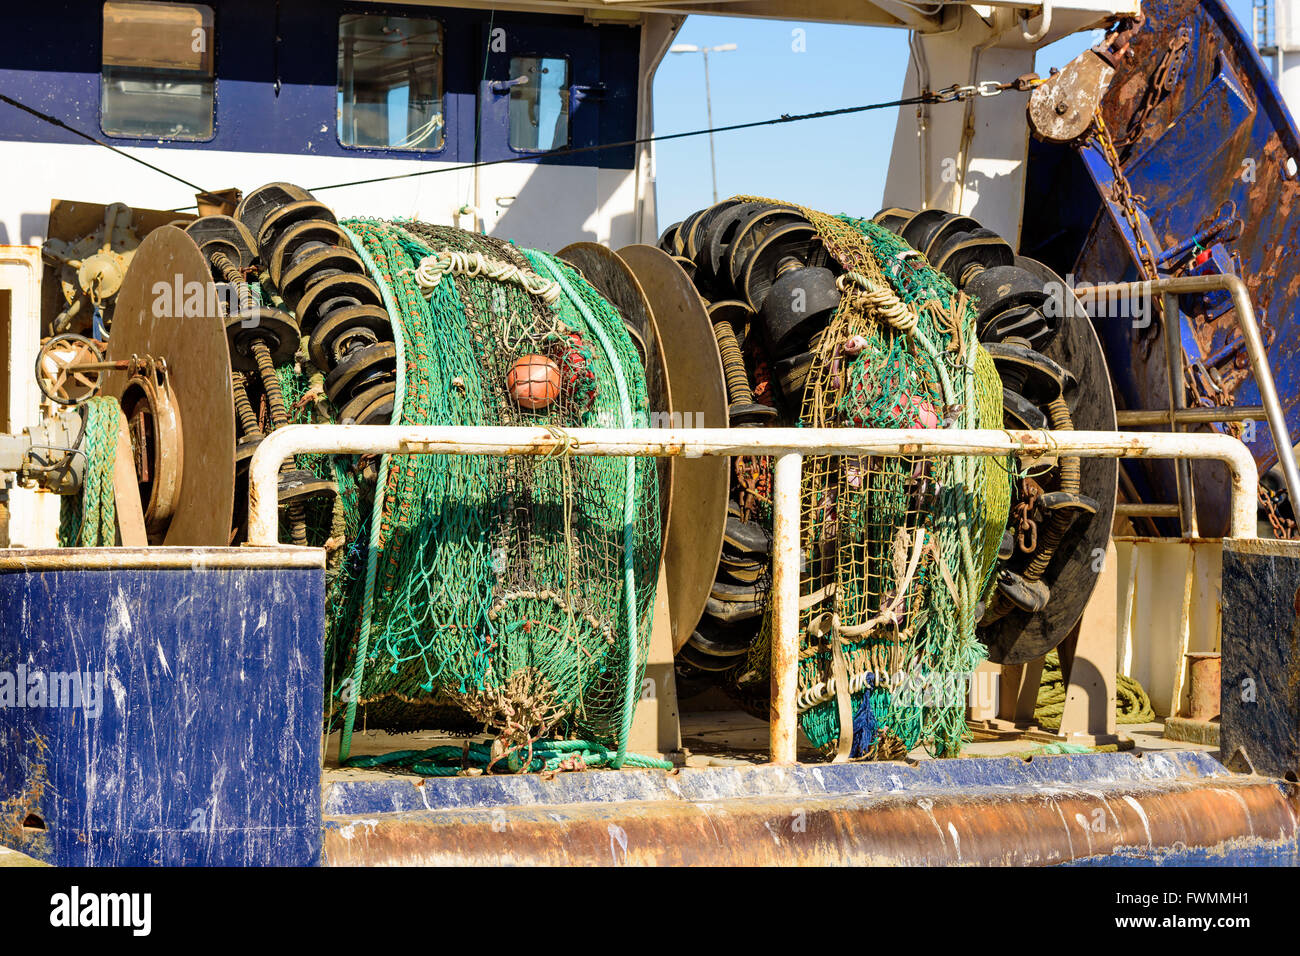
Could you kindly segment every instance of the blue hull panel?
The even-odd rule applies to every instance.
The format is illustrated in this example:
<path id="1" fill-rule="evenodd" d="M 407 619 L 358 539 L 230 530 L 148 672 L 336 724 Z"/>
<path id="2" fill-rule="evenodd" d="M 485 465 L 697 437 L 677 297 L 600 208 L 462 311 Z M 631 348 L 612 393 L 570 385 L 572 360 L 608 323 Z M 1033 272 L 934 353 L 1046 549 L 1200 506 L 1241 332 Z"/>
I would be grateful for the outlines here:
<path id="1" fill-rule="evenodd" d="M 186 570 L 56 570 L 0 573 L 0 842 L 42 860 L 65 865 L 309 865 L 320 861 L 320 730 L 323 671 L 323 571 L 318 569 Z"/>

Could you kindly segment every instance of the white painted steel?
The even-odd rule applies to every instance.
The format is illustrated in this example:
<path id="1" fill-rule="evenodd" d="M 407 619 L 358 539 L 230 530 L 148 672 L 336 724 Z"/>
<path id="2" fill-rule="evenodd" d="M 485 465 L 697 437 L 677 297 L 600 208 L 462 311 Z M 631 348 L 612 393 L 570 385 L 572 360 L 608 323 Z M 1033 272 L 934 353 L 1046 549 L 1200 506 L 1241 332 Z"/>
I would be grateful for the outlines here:
<path id="1" fill-rule="evenodd" d="M 1255 537 L 1258 475 L 1254 460 L 1243 442 L 1220 434 L 1065 431 L 826 429 L 549 429 L 528 427 L 296 425 L 274 431 L 262 441 L 250 463 L 249 544 L 255 547 L 276 546 L 278 504 L 275 496 L 280 465 L 295 454 L 409 454 L 687 456 L 775 455 L 773 572 L 774 584 L 772 758 L 775 763 L 794 763 L 798 730 L 794 691 L 797 682 L 799 554 L 799 485 L 804 454 L 953 455 L 1071 455 L 1080 457 L 1197 459 L 1222 460 L 1232 472 L 1231 534 L 1235 537 Z"/>

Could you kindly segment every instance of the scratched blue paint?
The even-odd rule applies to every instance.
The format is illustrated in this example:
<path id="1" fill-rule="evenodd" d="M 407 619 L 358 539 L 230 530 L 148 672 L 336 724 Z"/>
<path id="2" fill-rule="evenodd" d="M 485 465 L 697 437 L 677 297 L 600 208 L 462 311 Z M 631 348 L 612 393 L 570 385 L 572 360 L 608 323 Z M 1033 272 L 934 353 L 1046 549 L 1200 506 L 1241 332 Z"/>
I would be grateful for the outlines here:
<path id="1" fill-rule="evenodd" d="M 1220 216 L 1221 203 L 1233 202 L 1244 227 L 1240 237 L 1225 241 L 1215 264 L 1235 270 L 1246 282 L 1269 341 L 1268 354 L 1293 440 L 1300 429 L 1300 327 L 1294 317 L 1300 301 L 1300 217 L 1291 213 L 1300 196 L 1300 180 L 1287 170 L 1287 159 L 1300 157 L 1300 135 L 1250 37 L 1220 0 L 1152 0 L 1142 5 L 1148 19 L 1118 71 L 1105 100 L 1104 114 L 1113 136 L 1122 138 L 1152 75 L 1178 29 L 1187 28 L 1190 39 L 1176 85 L 1152 113 L 1141 137 L 1124 159 L 1124 173 L 1141 201 L 1141 229 L 1159 262 L 1176 246 L 1188 251 L 1199 226 Z M 1093 283 L 1138 279 L 1136 243 L 1119 205 L 1109 199 L 1113 175 L 1096 146 L 1080 149 L 1034 143 L 1030 153 L 1022 253 L 1040 258 L 1062 273 Z M 1122 405 L 1129 408 L 1166 408 L 1168 391 L 1163 347 L 1122 317 L 1095 320 Z M 1203 307 L 1189 297 L 1182 300 L 1181 341 L 1190 362 L 1220 362 L 1219 371 L 1230 373 L 1241 340 L 1230 320 L 1214 322 L 1222 303 L 1210 303 L 1205 321 L 1194 317 Z M 1226 515 L 1229 491 L 1223 475 L 1202 469 L 1197 475 L 1202 532 L 1214 533 Z M 1142 491 L 1158 501 L 1173 500 L 1172 469 L 1164 462 L 1128 468 Z M 1260 423 L 1250 447 L 1262 471 L 1277 460 L 1269 429 Z M 1260 394 L 1249 376 L 1235 391 L 1235 405 L 1257 405 Z M 1162 275 L 1182 270 L 1186 259 L 1160 262 Z"/>
<path id="2" fill-rule="evenodd" d="M 553 804 L 635 801 L 699 801 L 778 796 L 798 797 L 841 794 L 958 793 L 974 796 L 994 792 L 1027 792 L 1042 787 L 1079 786 L 1116 787 L 1186 778 L 1211 782 L 1229 775 L 1209 754 L 1175 751 L 1136 756 L 1125 752 L 1052 756 L 923 761 L 914 767 L 893 763 L 862 762 L 841 764 L 702 768 L 674 773 L 646 770 L 562 774 L 546 780 L 534 775 L 502 775 L 421 780 L 407 776 L 379 775 L 373 780 L 326 776 L 323 802 L 325 815 L 357 815 L 438 809 L 464 809 Z"/>
<path id="3" fill-rule="evenodd" d="M 0 679 L 23 668 L 31 691 L 33 672 L 98 674 L 102 688 L 101 709 L 82 696 L 82 706 L 0 707 L 0 841 L 31 855 L 61 865 L 308 865 L 318 863 L 321 851 L 320 774 L 321 689 L 323 682 L 323 570 L 179 570 L 79 570 L 0 573 Z M 45 830 L 19 827 L 28 813 L 41 819 Z"/>
<path id="4" fill-rule="evenodd" d="M 1151 867 L 1155 866 L 1206 867 L 1238 866 L 1243 867 L 1267 866 L 1274 867 L 1282 866 L 1293 867 L 1300 866 L 1300 851 L 1295 843 L 1270 844 L 1261 842 L 1234 847 L 1229 850 L 1216 847 L 1169 847 L 1154 851 L 1137 848 L 1126 848 L 1109 855 L 1082 858 L 1060 864 L 1064 866 Z"/>
<path id="5" fill-rule="evenodd" d="M 594 820 L 621 826 L 623 817 L 651 818 L 659 805 L 691 803 L 716 808 L 720 814 L 742 813 L 746 805 L 833 808 L 869 830 L 873 808 L 956 800 L 972 807 L 961 826 L 978 830 L 985 821 L 977 808 L 988 807 L 990 826 L 996 826 L 1000 808 L 1070 792 L 1086 794 L 1101 804 L 1167 788 L 1221 790 L 1233 776 L 1208 753 L 1171 751 L 1145 754 L 1117 753 L 922 761 L 917 767 L 893 763 L 697 768 L 672 774 L 654 770 L 560 774 L 547 780 L 534 775 L 424 779 L 383 774 L 366 781 L 327 773 L 324 794 L 325 828 L 349 843 L 382 822 L 389 832 L 405 828 L 407 851 L 417 860 L 424 844 L 419 837 L 447 845 L 437 830 L 491 820 L 534 819 L 539 812 L 561 827 L 567 822 Z M 1300 843 L 1290 830 L 1278 839 L 1255 838 L 1258 822 L 1243 817 L 1233 822 L 1241 837 L 1201 848 L 1184 843 L 1119 846 L 1114 853 L 1076 860 L 1082 865 L 1294 865 L 1300 862 Z M 1069 859 L 1066 844 L 1044 847 L 1040 861 Z M 1294 802 L 1295 787 L 1279 780 L 1278 789 Z M 716 847 L 718 863 L 726 860 L 728 848 Z M 798 844 L 791 844 L 790 862 L 798 863 Z M 393 862 L 381 841 L 382 860 Z M 1147 803 L 1147 812 L 1155 814 L 1157 803 Z"/>

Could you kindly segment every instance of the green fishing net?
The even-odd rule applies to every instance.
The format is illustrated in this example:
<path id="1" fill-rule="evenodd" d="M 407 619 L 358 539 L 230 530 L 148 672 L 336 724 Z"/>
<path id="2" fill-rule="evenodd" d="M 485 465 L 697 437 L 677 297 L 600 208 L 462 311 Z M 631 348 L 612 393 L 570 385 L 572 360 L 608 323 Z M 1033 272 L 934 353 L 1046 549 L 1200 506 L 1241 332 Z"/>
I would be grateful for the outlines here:
<path id="1" fill-rule="evenodd" d="M 554 257 L 492 238 L 423 223 L 354 220 L 344 223 L 385 296 L 400 344 L 395 424 L 548 427 L 562 441 L 550 456 L 413 455 L 378 458 L 299 457 L 297 465 L 338 481 L 340 496 L 308 516 L 313 543 L 333 539 L 328 568 L 326 712 L 332 727 L 358 711 L 357 725 L 392 730 L 490 727 L 509 751 L 530 755 L 558 737 L 596 742 L 587 763 L 601 763 L 602 746 L 623 747 L 648 648 L 660 546 L 659 490 L 654 459 L 568 455 L 562 430 L 577 426 L 647 427 L 645 372 L 618 313 L 576 270 Z M 285 396 L 297 421 L 321 420 L 318 379 L 282 369 Z M 477 257 L 507 278 L 455 267 L 431 284 L 420 264 L 451 252 Z M 540 769 L 545 762 L 522 756 L 516 769 Z M 407 762 L 443 766 L 436 755 L 423 754 Z"/>

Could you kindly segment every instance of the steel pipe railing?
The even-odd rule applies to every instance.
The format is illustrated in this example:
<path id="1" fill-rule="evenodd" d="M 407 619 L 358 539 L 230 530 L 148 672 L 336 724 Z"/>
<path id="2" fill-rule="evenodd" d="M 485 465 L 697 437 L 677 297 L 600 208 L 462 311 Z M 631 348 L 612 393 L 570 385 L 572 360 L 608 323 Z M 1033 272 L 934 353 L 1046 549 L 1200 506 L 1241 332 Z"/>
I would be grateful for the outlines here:
<path id="1" fill-rule="evenodd" d="M 290 425 L 276 430 L 262 440 L 251 461 L 248 544 L 252 546 L 276 546 L 278 525 L 277 481 L 281 462 L 296 454 L 366 454 L 543 455 L 685 457 L 754 455 L 775 457 L 774 486 L 772 693 L 771 757 L 774 763 L 796 763 L 800 504 L 801 465 L 804 455 L 883 455 L 1070 456 L 1112 458 L 1206 459 L 1224 461 L 1231 473 L 1231 535 L 1246 538 L 1256 536 L 1257 467 L 1245 444 L 1226 435 L 1153 432 L 1042 431 L 887 429 L 634 429 L 437 426 Z"/>
<path id="2" fill-rule="evenodd" d="M 1246 285 L 1240 277 L 1229 274 L 1173 277 L 1141 282 L 1091 285 L 1075 292 L 1085 304 L 1091 299 L 1107 300 L 1116 295 L 1139 300 L 1155 295 L 1163 297 L 1219 291 L 1227 291 L 1232 299 L 1234 314 L 1271 433 L 1285 483 L 1292 502 L 1300 502 L 1300 474 L 1285 417 L 1268 360 L 1266 348 Z M 1178 423 L 1188 422 L 1186 410 L 1174 408 L 1167 413 Z M 1172 314 L 1181 341 L 1181 325 L 1176 323 L 1177 312 L 1166 297 L 1166 322 Z M 1175 374 L 1171 361 L 1170 380 L 1182 383 L 1181 361 Z M 1180 396 L 1175 405 L 1182 405 L 1182 389 L 1174 389 Z"/>

